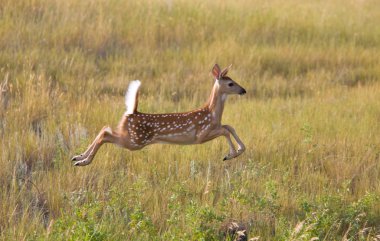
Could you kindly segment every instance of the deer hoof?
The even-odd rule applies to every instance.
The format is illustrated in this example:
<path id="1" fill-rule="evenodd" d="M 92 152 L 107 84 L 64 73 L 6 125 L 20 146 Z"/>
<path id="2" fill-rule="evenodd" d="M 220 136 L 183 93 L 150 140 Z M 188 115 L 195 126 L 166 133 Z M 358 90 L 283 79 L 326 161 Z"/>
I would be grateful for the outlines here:
<path id="1" fill-rule="evenodd" d="M 75 156 L 70 160 L 73 161 L 78 161 L 84 159 L 83 156 L 83 154 Z"/>
<path id="2" fill-rule="evenodd" d="M 74 166 L 85 166 L 89 164 L 89 162 L 85 160 L 81 160 L 83 161 L 78 161 L 74 163 Z"/>
<path id="3" fill-rule="evenodd" d="M 235 157 L 236 156 L 232 155 L 228 154 L 230 155 L 225 156 L 223 160 L 224 161 L 229 160 Z"/>

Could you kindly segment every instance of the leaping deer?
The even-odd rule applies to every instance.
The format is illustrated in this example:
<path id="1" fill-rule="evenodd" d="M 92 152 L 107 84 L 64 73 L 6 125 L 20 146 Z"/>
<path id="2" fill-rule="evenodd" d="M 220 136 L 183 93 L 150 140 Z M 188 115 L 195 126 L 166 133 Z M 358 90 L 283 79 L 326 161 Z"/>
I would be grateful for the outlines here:
<path id="1" fill-rule="evenodd" d="M 200 144 L 211 140 L 222 135 L 226 138 L 229 145 L 229 153 L 225 156 L 223 160 L 228 160 L 236 157 L 244 152 L 245 146 L 231 126 L 221 124 L 221 120 L 225 102 L 227 95 L 234 94 L 244 95 L 247 91 L 226 75 L 230 67 L 225 68 L 222 72 L 219 66 L 215 63 L 212 72 L 215 82 L 209 98 L 204 107 L 189 112 L 179 113 L 151 114 L 137 112 L 138 100 L 138 92 L 141 82 L 138 80 L 132 81 L 129 85 L 126 95 L 126 107 L 127 109 L 118 126 L 114 131 L 108 126 L 103 127 L 93 142 L 84 153 L 73 157 L 72 160 L 75 166 L 84 166 L 90 164 L 100 147 L 105 143 L 112 143 L 130 150 L 138 150 L 148 145 L 158 143 L 183 144 Z M 230 136 L 232 134 L 238 145 L 238 150 L 236 150 Z"/>

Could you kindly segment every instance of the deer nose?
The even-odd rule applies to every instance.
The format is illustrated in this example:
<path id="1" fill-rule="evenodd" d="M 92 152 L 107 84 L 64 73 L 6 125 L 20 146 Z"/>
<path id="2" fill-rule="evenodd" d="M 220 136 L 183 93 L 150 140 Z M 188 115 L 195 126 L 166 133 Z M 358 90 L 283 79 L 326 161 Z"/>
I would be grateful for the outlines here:
<path id="1" fill-rule="evenodd" d="M 242 95 L 246 94 L 246 90 L 244 89 L 242 89 L 239 94 Z"/>

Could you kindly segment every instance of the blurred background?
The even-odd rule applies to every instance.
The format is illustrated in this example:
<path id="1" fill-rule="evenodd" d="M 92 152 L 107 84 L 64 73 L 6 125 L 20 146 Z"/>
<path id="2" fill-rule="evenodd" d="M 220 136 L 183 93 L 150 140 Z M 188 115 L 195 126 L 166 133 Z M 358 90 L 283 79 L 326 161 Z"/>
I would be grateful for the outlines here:
<path id="1" fill-rule="evenodd" d="M 264 240 L 380 240 L 380 207 L 379 203 L 380 181 L 380 101 L 380 6 L 377 1 L 366 0 L 304 1 L 294 0 L 284 1 L 238 0 L 234 1 L 106 0 L 0 0 L 0 239 L 7 240 L 218 240 L 225 238 L 224 224 L 234 220 L 244 225 L 250 238 Z M 139 111 L 152 113 L 188 111 L 202 106 L 209 96 L 213 82 L 210 72 L 215 62 L 224 67 L 233 64 L 228 76 L 247 89 L 247 95 L 228 97 L 222 123 L 232 125 L 247 147 L 247 151 L 237 159 L 221 162 L 229 147 L 223 137 L 203 145 L 188 146 L 154 145 L 133 153 L 110 145 L 103 146 L 91 165 L 83 168 L 72 168 L 70 157 L 83 151 L 104 125 L 116 126 L 125 110 L 124 95 L 130 79 L 142 80 L 139 102 Z"/>

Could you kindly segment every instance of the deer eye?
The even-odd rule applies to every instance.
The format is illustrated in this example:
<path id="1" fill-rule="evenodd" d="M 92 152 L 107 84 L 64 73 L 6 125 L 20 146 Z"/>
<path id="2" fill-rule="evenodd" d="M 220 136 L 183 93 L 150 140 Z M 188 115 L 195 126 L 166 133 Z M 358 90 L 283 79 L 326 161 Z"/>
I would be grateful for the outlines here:
<path id="1" fill-rule="evenodd" d="M 234 85 L 234 84 L 232 82 L 227 85 L 231 87 Z"/>

